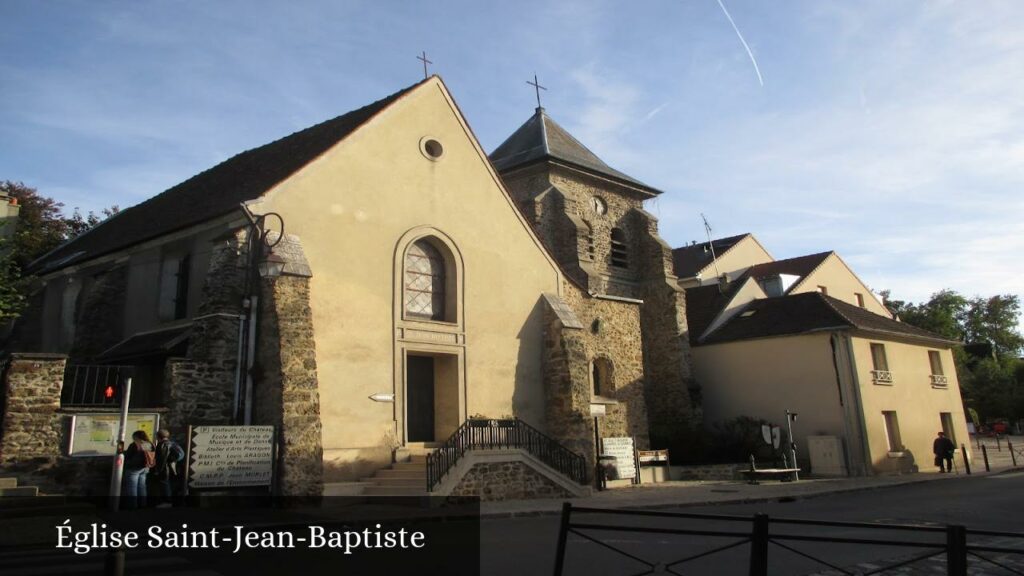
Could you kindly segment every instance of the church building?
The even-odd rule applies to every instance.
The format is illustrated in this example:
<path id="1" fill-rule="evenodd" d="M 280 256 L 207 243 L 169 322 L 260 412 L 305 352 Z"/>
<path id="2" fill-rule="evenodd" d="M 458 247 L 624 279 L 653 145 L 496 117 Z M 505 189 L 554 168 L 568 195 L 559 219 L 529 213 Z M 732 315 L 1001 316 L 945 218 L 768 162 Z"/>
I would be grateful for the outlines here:
<path id="1" fill-rule="evenodd" d="M 670 448 L 696 420 L 684 291 L 674 274 L 672 253 L 642 203 L 662 193 L 606 164 L 539 108 L 488 158 L 441 79 L 435 76 L 360 109 L 239 154 L 108 220 L 32 264 L 41 285 L 16 332 L 0 440 L 0 465 L 8 471 L 41 459 L 57 470 L 82 464 L 56 448 L 66 446 L 66 420 L 77 410 L 116 410 L 86 383 L 118 373 L 133 374 L 132 410 L 159 411 L 164 425 L 180 438 L 191 424 L 273 424 L 278 434 L 277 490 L 284 495 L 328 493 L 478 495 L 488 499 L 579 494 L 593 479 L 597 437 L 633 437 L 638 447 Z M 15 401 L 22 385 L 50 395 L 43 409 L 24 415 Z M 28 425 L 45 427 L 43 441 L 26 441 Z M 483 428 L 490 444 L 473 451 L 456 450 L 466 442 L 484 443 Z"/>

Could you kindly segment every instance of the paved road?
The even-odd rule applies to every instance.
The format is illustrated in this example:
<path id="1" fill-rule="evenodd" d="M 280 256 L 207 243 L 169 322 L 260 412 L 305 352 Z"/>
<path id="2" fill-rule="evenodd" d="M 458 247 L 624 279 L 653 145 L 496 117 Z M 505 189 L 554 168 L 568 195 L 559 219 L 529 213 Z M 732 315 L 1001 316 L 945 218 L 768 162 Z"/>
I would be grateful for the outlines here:
<path id="1" fill-rule="evenodd" d="M 1011 472 L 994 476 L 950 478 L 939 481 L 781 502 L 690 507 L 677 510 L 681 512 L 753 516 L 757 512 L 779 517 L 865 522 L 933 525 L 962 524 L 971 528 L 1024 533 L 1024 472 Z M 559 519 L 555 516 L 487 520 L 483 523 L 481 536 L 483 575 L 551 574 Z M 668 562 L 720 546 L 736 540 L 623 532 L 605 533 L 598 538 L 603 542 L 650 561 Z M 569 539 L 566 573 L 592 576 L 641 573 L 642 565 L 577 536 Z M 910 550 L 879 546 L 802 544 L 795 547 L 822 557 L 834 565 L 846 567 L 867 561 L 906 556 Z M 747 566 L 749 545 L 742 545 L 732 550 L 710 556 L 696 563 L 684 565 L 685 574 L 744 574 Z M 774 575 L 805 574 L 823 571 L 826 567 L 792 553 L 773 547 L 771 551 L 770 573 Z M 943 539 L 943 535 L 919 535 L 887 532 L 883 538 Z M 827 534 L 839 537 L 865 537 L 864 532 L 851 529 L 831 529 Z M 687 526 L 705 530 L 726 529 L 726 524 L 704 522 Z M 641 524 L 648 526 L 668 526 L 666 521 L 647 520 Z M 1007 574 L 994 570 L 975 571 L 980 574 Z M 611 517 L 600 515 L 595 520 L 614 522 Z"/>

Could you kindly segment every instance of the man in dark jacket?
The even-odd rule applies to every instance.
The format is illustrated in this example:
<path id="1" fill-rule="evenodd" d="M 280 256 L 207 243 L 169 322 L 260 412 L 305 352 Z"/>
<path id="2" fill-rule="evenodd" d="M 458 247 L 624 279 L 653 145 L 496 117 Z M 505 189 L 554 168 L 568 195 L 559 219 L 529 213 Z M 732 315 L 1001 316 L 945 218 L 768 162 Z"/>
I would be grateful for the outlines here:
<path id="1" fill-rule="evenodd" d="M 954 443 L 946 437 L 944 432 L 940 431 L 937 438 L 933 441 L 933 450 L 935 457 L 935 465 L 940 468 L 940 472 L 948 473 L 952 471 L 952 459 L 956 449 Z"/>
<path id="2" fill-rule="evenodd" d="M 174 490 L 174 484 L 178 477 L 177 464 L 184 460 L 184 452 L 180 446 L 171 439 L 169 431 L 161 428 L 156 435 L 157 443 L 155 448 L 156 464 L 152 472 L 156 475 L 160 488 L 161 503 L 159 507 L 171 506 Z"/>

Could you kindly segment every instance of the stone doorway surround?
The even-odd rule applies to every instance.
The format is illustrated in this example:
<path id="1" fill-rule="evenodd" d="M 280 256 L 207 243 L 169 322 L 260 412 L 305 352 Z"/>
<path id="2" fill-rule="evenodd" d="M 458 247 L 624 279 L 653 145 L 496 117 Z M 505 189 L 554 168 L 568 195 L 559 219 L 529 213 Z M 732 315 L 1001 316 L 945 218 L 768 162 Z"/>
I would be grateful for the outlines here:
<path id="1" fill-rule="evenodd" d="M 443 346 L 428 346 L 418 344 L 400 347 L 400 365 L 396 370 L 401 379 L 396 384 L 396 411 L 397 427 L 403 446 L 422 446 L 445 441 L 466 418 L 466 396 L 464 363 L 465 359 L 462 347 L 454 349 Z M 410 383 L 417 385 L 417 375 L 409 371 L 422 370 L 425 365 L 433 368 L 433 402 L 418 402 L 419 406 L 412 405 L 416 400 L 416 392 L 410 393 Z M 411 429 L 410 424 L 415 426 L 416 420 L 409 417 L 410 411 L 425 407 L 428 403 L 433 405 L 433 438 L 424 438 Z M 419 359 L 430 359 L 429 363 Z"/>

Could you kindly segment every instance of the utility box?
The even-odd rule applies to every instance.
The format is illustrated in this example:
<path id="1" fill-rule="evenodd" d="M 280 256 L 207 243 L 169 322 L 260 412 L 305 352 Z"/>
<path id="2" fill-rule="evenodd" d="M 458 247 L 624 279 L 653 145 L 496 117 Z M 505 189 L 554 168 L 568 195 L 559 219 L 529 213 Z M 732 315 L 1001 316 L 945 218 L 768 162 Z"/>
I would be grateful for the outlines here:
<path id="1" fill-rule="evenodd" d="M 846 464 L 844 448 L 841 439 L 835 436 L 807 436 L 807 448 L 811 466 L 811 473 L 816 476 L 848 477 L 848 470 Z"/>

